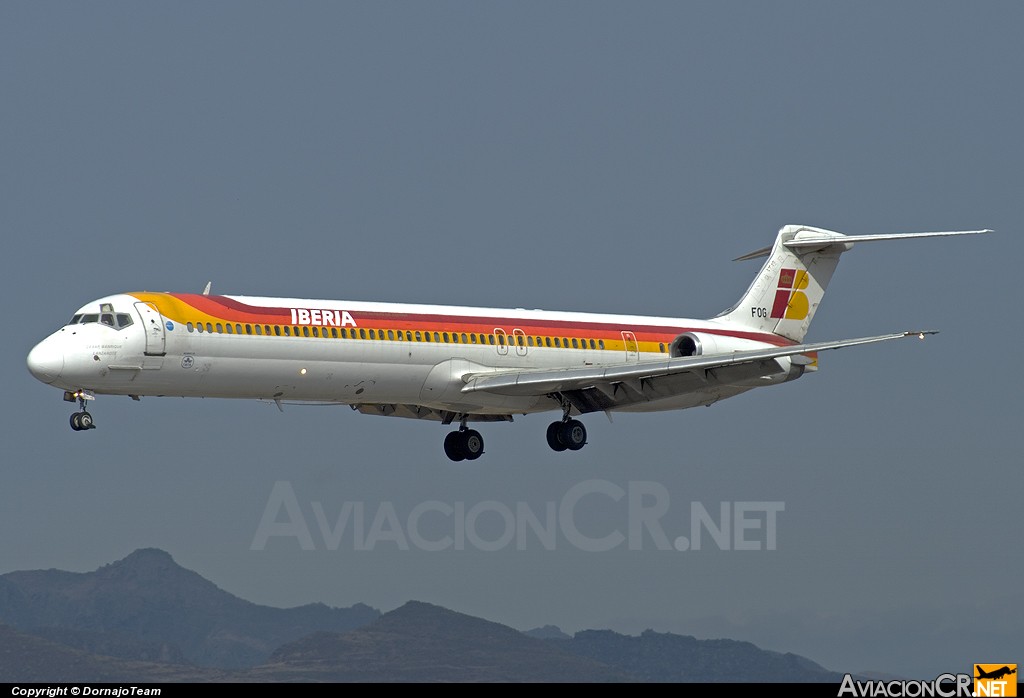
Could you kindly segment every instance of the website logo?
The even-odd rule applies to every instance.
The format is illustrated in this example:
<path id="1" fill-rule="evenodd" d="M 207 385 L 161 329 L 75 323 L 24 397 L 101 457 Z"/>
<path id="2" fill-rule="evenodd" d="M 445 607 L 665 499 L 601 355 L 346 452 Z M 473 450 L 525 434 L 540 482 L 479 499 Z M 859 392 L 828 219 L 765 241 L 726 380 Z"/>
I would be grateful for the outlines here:
<path id="1" fill-rule="evenodd" d="M 1017 696 L 1017 664 L 974 664 L 974 695 L 978 697 L 986 697 L 990 696 L 1007 697 Z"/>

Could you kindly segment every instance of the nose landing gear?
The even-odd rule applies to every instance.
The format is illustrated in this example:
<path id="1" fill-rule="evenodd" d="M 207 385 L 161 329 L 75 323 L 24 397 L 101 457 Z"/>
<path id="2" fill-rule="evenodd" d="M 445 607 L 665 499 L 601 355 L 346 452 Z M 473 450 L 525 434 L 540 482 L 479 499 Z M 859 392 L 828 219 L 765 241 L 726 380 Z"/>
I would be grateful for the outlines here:
<path id="1" fill-rule="evenodd" d="M 95 399 L 84 391 L 79 391 L 75 392 L 65 392 L 65 401 L 72 402 L 77 401 L 81 410 L 72 414 L 69 421 L 72 430 L 77 431 L 87 430 L 96 428 L 91 414 L 85 408 L 86 400 Z"/>
<path id="2" fill-rule="evenodd" d="M 86 411 L 73 413 L 70 418 L 70 422 L 71 428 L 75 431 L 87 430 L 96 428 L 90 413 Z"/>

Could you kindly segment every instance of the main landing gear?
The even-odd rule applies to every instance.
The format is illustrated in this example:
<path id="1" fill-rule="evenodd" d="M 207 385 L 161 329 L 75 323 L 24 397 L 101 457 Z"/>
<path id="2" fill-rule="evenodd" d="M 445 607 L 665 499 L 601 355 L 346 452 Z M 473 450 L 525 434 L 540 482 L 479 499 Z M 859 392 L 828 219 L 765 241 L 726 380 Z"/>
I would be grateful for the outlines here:
<path id="1" fill-rule="evenodd" d="M 86 399 L 92 399 L 92 397 L 81 391 L 75 393 L 65 392 L 65 401 L 73 402 L 77 401 L 81 410 L 72 414 L 69 421 L 73 431 L 82 431 L 96 428 L 91 414 L 85 409 Z"/>
<path id="2" fill-rule="evenodd" d="M 587 432 L 583 423 L 576 419 L 570 418 L 571 404 L 564 396 L 559 396 L 563 413 L 561 421 L 551 423 L 547 429 L 546 436 L 547 442 L 550 448 L 557 452 L 568 450 L 576 451 L 582 449 L 587 443 Z"/>
<path id="3" fill-rule="evenodd" d="M 478 431 L 466 428 L 463 423 L 459 430 L 448 433 L 444 441 L 444 450 L 448 458 L 453 461 L 475 460 L 483 454 L 484 444 L 482 436 Z"/>
<path id="4" fill-rule="evenodd" d="M 578 451 L 586 445 L 587 435 L 586 429 L 581 421 L 574 419 L 565 419 L 565 420 L 552 423 L 548 426 L 546 436 L 548 445 L 555 451 L 561 452 L 567 450 Z"/>

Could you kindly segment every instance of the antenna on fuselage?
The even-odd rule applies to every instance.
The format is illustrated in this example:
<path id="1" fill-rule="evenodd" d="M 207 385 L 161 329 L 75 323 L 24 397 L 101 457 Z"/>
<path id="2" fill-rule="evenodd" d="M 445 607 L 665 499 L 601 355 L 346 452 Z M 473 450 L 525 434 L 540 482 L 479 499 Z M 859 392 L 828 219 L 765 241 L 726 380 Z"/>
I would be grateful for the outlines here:
<path id="1" fill-rule="evenodd" d="M 202 293 L 202 295 L 207 296 L 210 294 L 212 284 L 212 280 L 208 281 Z"/>

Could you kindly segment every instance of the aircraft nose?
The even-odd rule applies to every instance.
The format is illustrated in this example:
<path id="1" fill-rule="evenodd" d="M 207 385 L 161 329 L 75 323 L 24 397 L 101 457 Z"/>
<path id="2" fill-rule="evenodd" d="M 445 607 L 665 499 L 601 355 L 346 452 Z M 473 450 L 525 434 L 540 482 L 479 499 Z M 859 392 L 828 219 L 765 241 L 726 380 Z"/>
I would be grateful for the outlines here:
<path id="1" fill-rule="evenodd" d="M 48 384 L 52 383 L 59 378 L 64 367 L 64 354 L 52 341 L 45 340 L 34 347 L 30 352 L 27 358 L 27 363 L 30 373 L 37 379 Z"/>

